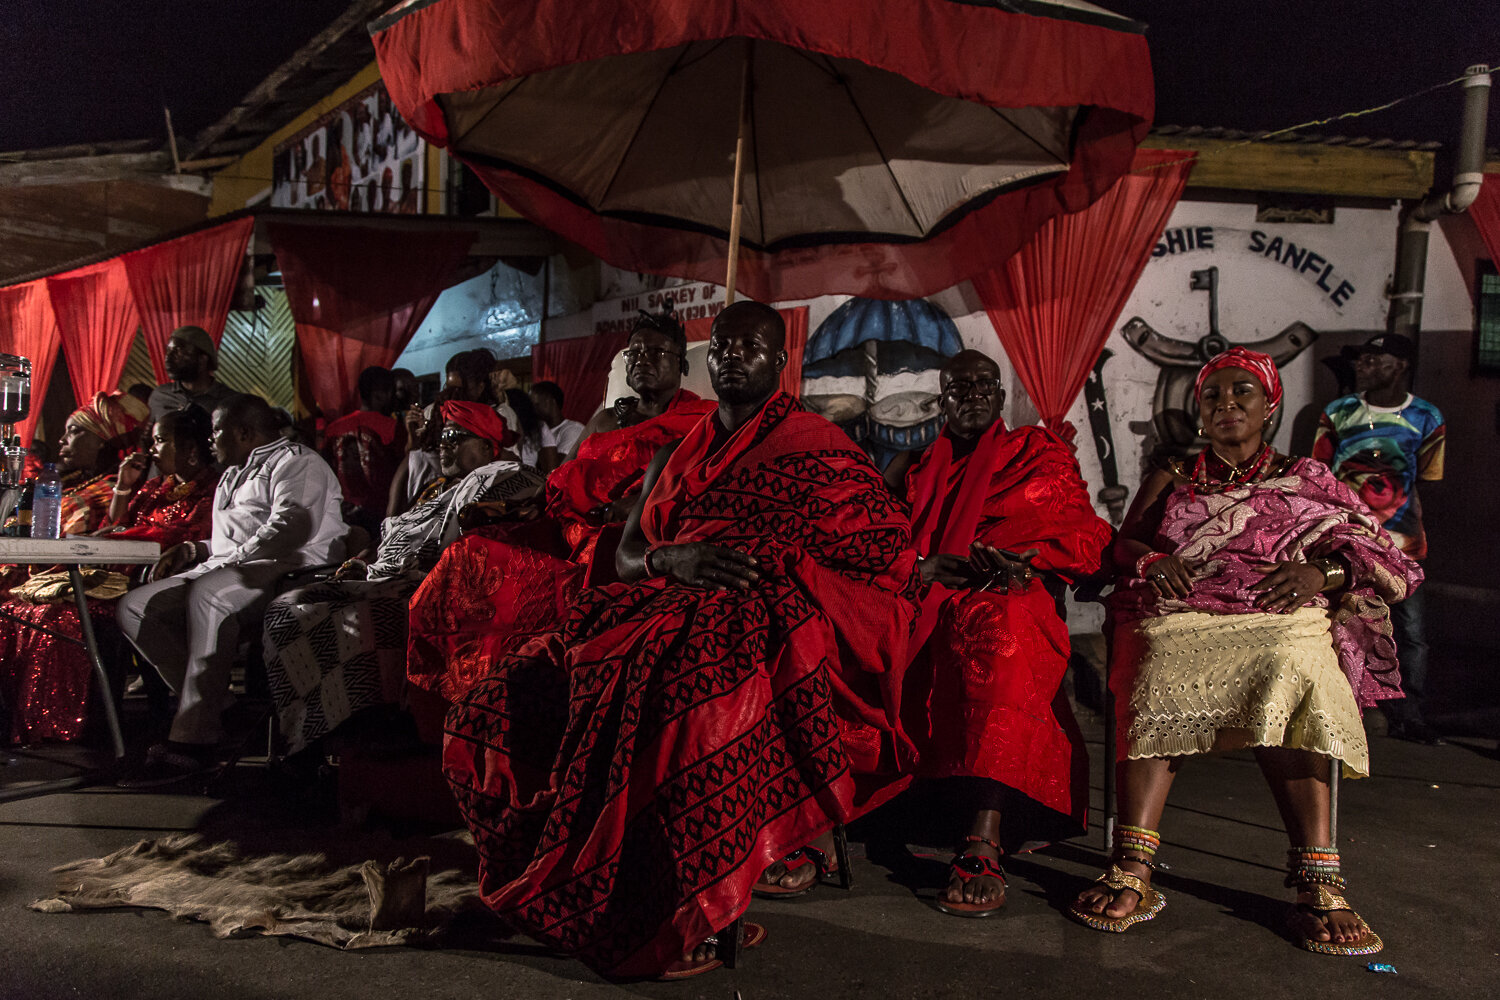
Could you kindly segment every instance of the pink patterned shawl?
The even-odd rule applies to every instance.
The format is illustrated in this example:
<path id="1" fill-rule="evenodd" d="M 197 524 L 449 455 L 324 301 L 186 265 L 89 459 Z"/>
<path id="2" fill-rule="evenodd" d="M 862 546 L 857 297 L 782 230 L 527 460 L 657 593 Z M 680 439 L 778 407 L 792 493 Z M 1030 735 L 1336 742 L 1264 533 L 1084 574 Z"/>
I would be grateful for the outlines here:
<path id="1" fill-rule="evenodd" d="M 1218 492 L 1204 492 L 1184 483 L 1170 495 L 1153 547 L 1182 558 L 1193 572 L 1194 589 L 1186 600 L 1161 598 L 1147 581 L 1133 575 L 1120 579 L 1110 600 L 1112 618 L 1118 622 L 1189 611 L 1229 614 L 1258 612 L 1250 586 L 1262 578 L 1256 567 L 1284 560 L 1306 560 L 1337 555 L 1351 566 L 1351 585 L 1340 594 L 1339 606 L 1330 609 L 1332 643 L 1361 708 L 1370 707 L 1378 700 L 1402 696 L 1388 604 L 1402 600 L 1424 579 L 1421 568 L 1401 552 L 1364 503 L 1321 462 L 1298 458 L 1280 475 Z M 1328 595 L 1319 594 L 1311 606 L 1330 608 Z"/>

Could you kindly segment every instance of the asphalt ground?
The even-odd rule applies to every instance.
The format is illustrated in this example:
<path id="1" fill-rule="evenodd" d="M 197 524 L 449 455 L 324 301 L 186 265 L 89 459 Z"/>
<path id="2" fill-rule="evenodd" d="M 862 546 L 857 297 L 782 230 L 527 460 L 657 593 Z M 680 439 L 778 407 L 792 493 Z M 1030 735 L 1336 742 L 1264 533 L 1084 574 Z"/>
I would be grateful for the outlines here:
<path id="1" fill-rule="evenodd" d="M 863 821 L 853 830 L 854 888 L 823 886 L 800 900 L 754 901 L 750 913 L 770 934 L 739 966 L 683 982 L 615 984 L 522 939 L 499 940 L 481 931 L 463 946 L 444 950 L 402 948 L 346 953 L 287 938 L 214 939 L 206 925 L 173 920 L 161 912 L 124 910 L 42 915 L 25 904 L 52 893 L 51 867 L 182 830 L 238 840 L 250 850 L 323 850 L 343 862 L 432 853 L 436 867 L 472 865 L 469 851 L 441 831 L 344 818 L 325 799 L 291 797 L 259 767 L 242 763 L 219 796 L 132 792 L 103 786 L 0 804 L 0 997 L 327 998 L 586 998 L 612 996 L 762 1000 L 787 998 L 1112 996 L 1166 998 L 1490 997 L 1500 995 L 1500 922 L 1493 917 L 1500 878 L 1500 757 L 1494 737 L 1474 735 L 1434 748 L 1373 736 L 1374 778 L 1342 783 L 1340 838 L 1351 900 L 1388 944 L 1374 959 L 1317 956 L 1295 948 L 1282 930 L 1290 893 L 1282 887 L 1285 841 L 1269 794 L 1248 754 L 1204 758 L 1182 769 L 1163 823 L 1166 909 L 1156 920 L 1117 936 L 1095 932 L 1066 920 L 1062 908 L 1102 866 L 1100 726 L 1084 719 L 1094 765 L 1094 805 L 1089 836 L 1007 859 L 1011 891 L 1002 915 L 981 921 L 944 916 L 926 902 L 944 878 L 948 844 L 906 844 L 911 810 L 894 809 Z M 0 777 L 13 782 L 38 769 L 23 760 Z M 1368 961 L 1389 962 L 1397 974 L 1368 972 Z"/>

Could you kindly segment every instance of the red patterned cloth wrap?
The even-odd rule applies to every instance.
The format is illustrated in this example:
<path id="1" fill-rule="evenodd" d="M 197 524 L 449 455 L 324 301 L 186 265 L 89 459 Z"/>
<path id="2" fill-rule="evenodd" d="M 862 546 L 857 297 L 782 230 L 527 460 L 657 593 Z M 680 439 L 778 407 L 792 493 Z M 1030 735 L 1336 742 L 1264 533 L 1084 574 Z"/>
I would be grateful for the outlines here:
<path id="1" fill-rule="evenodd" d="M 648 502 L 643 527 L 651 545 L 709 542 L 755 555 L 764 579 L 748 591 L 698 589 L 657 578 L 584 590 L 560 631 L 540 637 L 500 662 L 449 715 L 444 767 L 479 851 L 481 896 L 509 924 L 604 973 L 622 976 L 653 976 L 747 909 L 752 885 L 767 865 L 860 811 L 854 769 L 892 768 L 898 745 L 909 751 L 897 711 L 916 588 L 907 516 L 868 461 L 839 430 L 780 392 L 710 458 L 716 416 L 703 417 L 668 462 Z"/>
<path id="2" fill-rule="evenodd" d="M 1240 346 L 1234 346 L 1210 359 L 1200 370 L 1195 379 L 1193 397 L 1195 401 L 1199 398 L 1203 384 L 1212 373 L 1225 368 L 1237 367 L 1248 371 L 1260 381 L 1267 397 L 1266 418 L 1270 417 L 1282 403 L 1283 387 L 1277 366 L 1270 355 Z"/>
<path id="3" fill-rule="evenodd" d="M 346 504 L 384 514 L 392 481 L 399 464 L 404 458 L 397 440 L 397 422 L 393 417 L 370 411 L 357 411 L 332 422 L 325 429 L 322 453 L 337 475 Z"/>
<path id="4" fill-rule="evenodd" d="M 565 617 L 583 582 L 584 567 L 569 561 L 555 523 L 545 518 L 534 522 L 488 526 L 464 535 L 447 548 L 410 600 L 407 675 L 410 682 L 451 702 L 460 701 L 503 655 L 541 632 L 553 630 Z"/>
<path id="5" fill-rule="evenodd" d="M 922 603 L 916 638 L 923 640 L 907 676 L 903 721 L 920 748 L 919 774 L 926 777 L 980 777 L 997 781 L 1066 819 L 1063 830 L 1082 833 L 1088 801 L 1088 759 L 1082 737 L 1061 686 L 1070 652 L 1068 632 L 1040 576 L 1023 592 L 953 590 L 933 582 Z M 1113 530 L 1095 514 L 1072 451 L 1039 426 L 1010 431 L 998 419 L 966 457 L 955 457 L 952 437 L 945 433 L 929 447 L 909 476 L 908 493 L 913 509 L 913 545 L 923 558 L 941 552 L 966 557 L 973 541 L 1014 552 L 1038 548 L 1032 567 L 1075 579 L 1095 573 Z"/>
<path id="6" fill-rule="evenodd" d="M 580 443 L 576 458 L 561 465 L 549 478 L 547 486 L 547 513 L 559 523 L 574 560 L 588 566 L 603 523 L 592 522 L 586 515 L 595 508 L 613 503 L 638 491 L 646 467 L 661 446 L 680 440 L 707 414 L 715 411 L 718 404 L 703 399 L 687 389 L 679 390 L 662 415 L 619 430 L 591 434 Z"/>
<path id="7" fill-rule="evenodd" d="M 1119 580 L 1110 598 L 1111 620 L 1121 622 L 1188 611 L 1230 615 L 1259 612 L 1251 585 L 1264 578 L 1258 567 L 1285 560 L 1302 561 L 1333 556 L 1346 560 L 1350 570 L 1348 586 L 1337 593 L 1340 605 L 1331 608 L 1328 594 L 1318 594 L 1307 606 L 1329 609 L 1332 644 L 1361 709 L 1371 707 L 1379 700 L 1403 697 L 1388 605 L 1404 599 L 1424 578 L 1419 565 L 1404 555 L 1363 502 L 1322 463 L 1312 459 L 1296 459 L 1281 473 L 1228 489 L 1210 492 L 1185 483 L 1171 492 L 1152 548 L 1181 557 L 1192 570 L 1192 590 L 1187 598 L 1163 598 L 1149 581 L 1134 577 Z M 1127 679 L 1111 677 L 1112 686 Z"/>
<path id="8" fill-rule="evenodd" d="M 83 648 L 0 616 L 0 697 L 11 707 L 10 738 L 13 742 L 76 741 L 84 729 L 93 673 Z M 211 531 L 212 503 L 218 476 L 211 474 L 184 485 L 171 477 L 158 477 L 143 484 L 132 499 L 120 524 L 124 529 L 109 536 L 158 541 L 164 550 L 183 541 L 207 538 Z M 63 603 L 38 604 L 13 597 L 0 606 L 0 611 L 64 635 L 82 638 L 77 609 L 71 598 Z M 66 517 L 71 499 L 75 518 L 87 510 L 106 511 L 112 482 L 106 476 L 90 482 L 87 500 L 75 492 L 63 502 Z M 113 630 L 113 602 L 89 598 L 91 623 L 101 642 L 108 642 Z"/>
<path id="9" fill-rule="evenodd" d="M 519 439 L 519 432 L 508 427 L 506 420 L 491 405 L 459 400 L 448 400 L 441 403 L 441 415 L 444 421 L 456 423 L 464 429 L 491 442 L 497 452 L 514 444 Z"/>

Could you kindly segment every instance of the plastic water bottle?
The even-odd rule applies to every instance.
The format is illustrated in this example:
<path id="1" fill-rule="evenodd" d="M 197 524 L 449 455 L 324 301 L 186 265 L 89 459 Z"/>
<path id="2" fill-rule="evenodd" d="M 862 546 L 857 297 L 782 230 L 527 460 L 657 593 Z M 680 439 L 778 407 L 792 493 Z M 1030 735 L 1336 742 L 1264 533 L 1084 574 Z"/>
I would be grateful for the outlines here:
<path id="1" fill-rule="evenodd" d="M 44 466 L 44 471 L 36 480 L 33 494 L 31 538 L 57 539 L 61 537 L 61 505 L 62 487 L 61 480 L 54 465 L 50 463 Z"/>

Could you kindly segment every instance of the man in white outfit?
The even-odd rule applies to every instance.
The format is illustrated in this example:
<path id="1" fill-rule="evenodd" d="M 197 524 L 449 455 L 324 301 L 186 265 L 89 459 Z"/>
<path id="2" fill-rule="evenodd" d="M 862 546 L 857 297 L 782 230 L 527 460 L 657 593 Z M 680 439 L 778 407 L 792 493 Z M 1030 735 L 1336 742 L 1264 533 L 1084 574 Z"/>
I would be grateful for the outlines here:
<path id="1" fill-rule="evenodd" d="M 184 543 L 166 551 L 152 572 L 152 582 L 129 593 L 118 602 L 116 616 L 122 632 L 179 697 L 168 741 L 150 748 L 144 781 L 151 783 L 187 776 L 208 767 L 224 734 L 221 716 L 230 703 L 230 673 L 245 627 L 254 634 L 281 578 L 291 570 L 343 560 L 347 527 L 341 517 L 341 491 L 334 472 L 317 452 L 281 438 L 272 408 L 257 395 L 241 394 L 226 398 L 213 412 L 213 446 L 224 471 L 215 495 L 211 540 Z"/>

